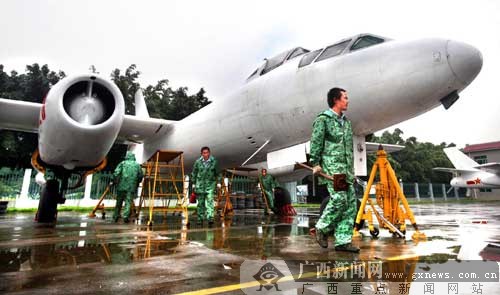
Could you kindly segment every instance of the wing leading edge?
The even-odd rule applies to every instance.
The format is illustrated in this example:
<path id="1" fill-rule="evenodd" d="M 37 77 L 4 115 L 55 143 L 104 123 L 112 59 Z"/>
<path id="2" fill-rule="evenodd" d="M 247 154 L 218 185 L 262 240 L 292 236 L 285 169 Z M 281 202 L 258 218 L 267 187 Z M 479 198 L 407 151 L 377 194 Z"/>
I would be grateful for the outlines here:
<path id="1" fill-rule="evenodd" d="M 38 133 L 40 111 L 42 107 L 42 103 L 37 103 L 0 98 L 0 129 Z M 172 128 L 175 121 L 151 118 L 141 118 L 129 115 L 124 115 L 124 119 L 118 137 L 118 141 L 141 143 L 157 136 L 166 134 Z"/>
<path id="2" fill-rule="evenodd" d="M 12 100 L 8 99 L 0 98 L 0 129 L 22 131 L 36 133 L 38 132 L 40 110 L 43 104 L 37 103 L 29 102 L 18 100 Z"/>

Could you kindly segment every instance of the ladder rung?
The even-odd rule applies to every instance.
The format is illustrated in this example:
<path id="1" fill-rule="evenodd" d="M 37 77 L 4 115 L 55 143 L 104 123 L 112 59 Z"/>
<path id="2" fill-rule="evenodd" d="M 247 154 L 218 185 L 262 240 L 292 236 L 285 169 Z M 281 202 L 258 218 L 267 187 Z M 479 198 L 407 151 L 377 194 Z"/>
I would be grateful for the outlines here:
<path id="1" fill-rule="evenodd" d="M 156 164 L 152 164 L 154 169 L 154 167 L 163 168 L 180 168 L 183 166 L 176 164 L 158 164 L 156 167 Z"/>
<path id="2" fill-rule="evenodd" d="M 177 195 L 183 196 L 183 194 L 181 193 L 152 193 L 156 196 L 179 196 Z"/>
<path id="3" fill-rule="evenodd" d="M 184 182 L 184 180 L 180 179 L 176 179 L 160 178 L 156 178 L 156 180 L 157 182 L 162 181 L 178 182 Z M 154 180 L 152 177 L 151 180 Z"/>

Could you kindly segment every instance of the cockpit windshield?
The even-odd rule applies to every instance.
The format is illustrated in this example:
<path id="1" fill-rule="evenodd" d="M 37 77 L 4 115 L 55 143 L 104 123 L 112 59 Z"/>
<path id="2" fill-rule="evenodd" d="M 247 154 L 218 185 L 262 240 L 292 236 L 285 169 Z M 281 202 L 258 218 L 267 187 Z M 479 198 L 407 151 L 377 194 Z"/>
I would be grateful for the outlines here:
<path id="1" fill-rule="evenodd" d="M 301 47 L 297 47 L 290 50 L 285 51 L 271 58 L 265 60 L 264 64 L 255 70 L 247 79 L 247 81 L 259 76 L 263 75 L 271 71 L 280 66 L 287 61 L 304 54 L 310 51 Z"/>
<path id="2" fill-rule="evenodd" d="M 379 44 L 391 39 L 369 34 L 361 34 L 353 37 L 344 39 L 325 48 L 316 50 L 312 52 L 301 47 L 297 47 L 279 54 L 271 58 L 265 60 L 265 62 L 252 73 L 247 79 L 247 81 L 263 75 L 277 68 L 288 61 L 296 57 L 304 55 L 298 65 L 299 68 L 304 67 L 316 62 L 352 52 Z"/>
<path id="3" fill-rule="evenodd" d="M 353 44 L 350 49 L 350 51 L 352 51 L 372 46 L 377 44 L 382 43 L 386 40 L 374 36 L 366 35 L 358 38 Z"/>

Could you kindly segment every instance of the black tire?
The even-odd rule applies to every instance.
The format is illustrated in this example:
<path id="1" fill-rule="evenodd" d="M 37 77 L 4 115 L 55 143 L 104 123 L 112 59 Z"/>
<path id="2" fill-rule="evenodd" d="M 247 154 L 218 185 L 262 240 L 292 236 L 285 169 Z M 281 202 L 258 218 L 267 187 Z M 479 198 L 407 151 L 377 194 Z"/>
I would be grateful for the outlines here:
<path id="1" fill-rule="evenodd" d="M 288 190 L 282 187 L 276 187 L 274 191 L 274 207 L 273 212 L 278 215 L 281 214 L 280 209 L 285 206 L 287 205 L 291 205 L 291 198 L 290 194 Z"/>
<path id="2" fill-rule="evenodd" d="M 371 230 L 370 229 L 370 234 L 371 234 L 373 238 L 377 238 L 379 234 L 379 229 L 375 227 L 373 231 Z"/>
<path id="3" fill-rule="evenodd" d="M 61 198 L 59 194 L 59 182 L 54 179 L 50 179 L 42 188 L 40 195 L 38 210 L 36 214 L 36 221 L 42 223 L 55 222 L 57 218 L 57 208 L 58 202 Z"/>

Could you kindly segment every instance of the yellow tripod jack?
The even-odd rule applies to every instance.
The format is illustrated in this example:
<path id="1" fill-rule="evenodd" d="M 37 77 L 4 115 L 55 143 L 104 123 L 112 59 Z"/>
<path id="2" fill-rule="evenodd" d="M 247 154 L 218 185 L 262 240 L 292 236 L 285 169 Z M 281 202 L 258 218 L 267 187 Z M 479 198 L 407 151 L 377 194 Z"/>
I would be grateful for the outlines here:
<path id="1" fill-rule="evenodd" d="M 415 218 L 412 211 L 409 207 L 408 203 L 400 186 L 394 171 L 388 161 L 386 153 L 380 145 L 377 154 L 377 158 L 372 168 L 371 172 L 356 219 L 353 237 L 360 236 L 359 231 L 359 227 L 361 220 L 367 220 L 368 222 L 370 233 L 373 237 L 377 237 L 379 233 L 379 229 L 374 227 L 372 213 L 374 214 L 381 228 L 386 228 L 395 236 L 404 237 L 406 233 L 406 218 L 410 221 L 415 230 L 412 239 L 417 240 L 423 240 L 427 238 L 424 233 L 419 231 Z M 378 169 L 380 181 L 376 185 L 376 204 L 384 211 L 382 216 L 375 207 L 372 200 L 369 196 L 371 188 L 375 180 Z M 372 210 L 368 209 L 365 213 L 365 208 L 368 202 Z M 400 203 L 401 202 L 404 208 L 401 208 Z"/>

